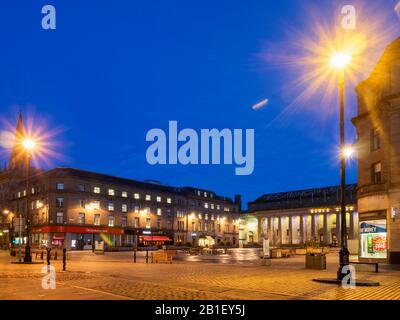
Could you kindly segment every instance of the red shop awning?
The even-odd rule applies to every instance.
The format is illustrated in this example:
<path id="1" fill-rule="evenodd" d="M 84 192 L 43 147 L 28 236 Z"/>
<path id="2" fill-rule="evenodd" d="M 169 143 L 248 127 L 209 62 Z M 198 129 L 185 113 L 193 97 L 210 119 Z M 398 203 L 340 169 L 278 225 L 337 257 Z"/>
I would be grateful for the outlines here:
<path id="1" fill-rule="evenodd" d="M 150 236 L 142 236 L 142 239 L 145 241 L 172 241 L 171 239 L 166 236 L 152 236 L 148 235 Z"/>

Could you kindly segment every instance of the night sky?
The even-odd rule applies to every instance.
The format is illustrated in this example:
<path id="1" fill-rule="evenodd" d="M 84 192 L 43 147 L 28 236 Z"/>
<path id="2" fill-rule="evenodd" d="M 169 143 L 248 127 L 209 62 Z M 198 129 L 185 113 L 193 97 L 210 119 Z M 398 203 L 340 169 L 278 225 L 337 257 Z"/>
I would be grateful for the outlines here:
<path id="1" fill-rule="evenodd" d="M 18 111 L 46 120 L 49 130 L 62 129 L 54 139 L 63 143 L 56 150 L 66 156 L 62 159 L 52 159 L 52 166 L 73 167 L 141 180 L 151 179 L 175 186 L 197 186 L 229 197 L 241 192 L 246 202 L 266 193 L 339 184 L 339 164 L 336 153 L 338 142 L 338 99 L 334 94 L 327 104 L 318 91 L 307 99 L 296 100 L 302 89 L 293 89 L 292 85 L 301 69 L 273 58 L 264 58 L 272 47 L 276 55 L 292 50 L 293 30 L 312 35 L 311 20 L 318 19 L 328 25 L 333 22 L 343 4 L 374 3 L 360 18 L 373 21 L 379 13 L 387 14 L 384 25 L 400 27 L 400 21 L 394 10 L 397 0 L 357 1 L 276 1 L 210 0 L 96 1 L 68 0 L 26 1 L 2 0 L 0 14 L 0 102 L 1 118 L 15 125 Z M 167 129 L 169 120 L 177 120 L 179 129 L 226 128 L 255 128 L 255 170 L 251 176 L 234 176 L 234 166 L 226 165 L 214 166 L 148 165 L 145 156 L 148 144 L 145 140 L 146 132 L 153 128 Z M 355 131 L 350 121 L 357 113 L 354 83 L 346 87 L 346 133 L 348 142 L 355 142 Z M 57 8 L 57 30 L 41 29 L 41 7 L 50 3 Z M 348 182 L 356 182 L 356 161 L 349 162 Z M 370 62 L 376 62 L 388 42 L 376 48 Z M 253 110 L 252 105 L 269 98 L 269 104 L 260 110 Z M 7 160 L 7 151 L 3 148 L 0 161 Z M 309 13 L 314 4 L 318 10 L 313 9 L 313 18 Z M 370 71 L 366 65 L 364 73 Z"/>

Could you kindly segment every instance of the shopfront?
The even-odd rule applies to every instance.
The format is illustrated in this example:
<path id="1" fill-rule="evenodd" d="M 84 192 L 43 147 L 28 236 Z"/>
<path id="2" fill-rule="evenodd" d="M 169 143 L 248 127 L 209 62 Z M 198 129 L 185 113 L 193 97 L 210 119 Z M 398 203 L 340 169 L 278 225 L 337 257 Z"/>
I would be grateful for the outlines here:
<path id="1" fill-rule="evenodd" d="M 120 228 L 100 227 L 70 226 L 44 226 L 42 227 L 37 227 L 32 229 L 32 236 L 35 245 L 41 247 L 45 246 L 60 247 L 58 248 L 65 247 L 71 250 L 89 250 L 93 249 L 94 243 L 96 241 L 104 241 L 106 247 L 118 247 L 122 246 L 122 238 L 124 234 L 124 230 Z"/>
<path id="2" fill-rule="evenodd" d="M 387 222 L 386 219 L 366 219 L 360 222 L 360 236 L 359 260 L 362 262 L 381 262 L 385 263 L 388 258 L 387 226 Z"/>

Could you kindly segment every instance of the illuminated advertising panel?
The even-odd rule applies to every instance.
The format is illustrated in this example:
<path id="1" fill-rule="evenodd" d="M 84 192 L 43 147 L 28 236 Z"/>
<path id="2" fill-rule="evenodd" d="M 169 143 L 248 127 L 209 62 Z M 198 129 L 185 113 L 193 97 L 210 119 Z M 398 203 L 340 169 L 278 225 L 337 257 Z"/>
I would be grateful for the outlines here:
<path id="1" fill-rule="evenodd" d="M 360 223 L 360 258 L 377 259 L 387 259 L 387 233 L 386 220 L 372 220 L 370 221 L 364 221 Z"/>

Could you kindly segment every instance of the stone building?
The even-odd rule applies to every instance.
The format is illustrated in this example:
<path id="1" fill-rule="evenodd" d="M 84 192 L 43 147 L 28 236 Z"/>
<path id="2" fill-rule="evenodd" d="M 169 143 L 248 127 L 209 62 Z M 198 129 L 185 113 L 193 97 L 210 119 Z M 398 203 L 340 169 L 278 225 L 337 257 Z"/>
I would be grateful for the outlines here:
<path id="1" fill-rule="evenodd" d="M 238 226 L 240 214 L 240 197 L 235 200 L 217 195 L 212 191 L 189 187 L 176 187 L 163 185 L 155 181 L 139 181 L 71 168 L 56 168 L 46 171 L 32 169 L 27 190 L 26 167 L 21 150 L 14 148 L 8 166 L 0 172 L 0 194 L 1 226 L 0 244 L 19 241 L 19 235 L 13 232 L 15 217 L 31 217 L 32 242 L 36 246 L 43 245 L 64 246 L 70 249 L 90 249 L 96 240 L 105 242 L 108 246 L 124 248 L 140 245 L 159 245 L 164 244 L 192 245 L 230 244 L 235 246 L 238 242 Z M 18 122 L 16 136 L 24 135 L 21 115 Z M 21 237 L 26 240 L 26 232 Z"/>
<path id="2" fill-rule="evenodd" d="M 246 243 L 255 242 L 261 244 L 264 238 L 269 238 L 271 246 L 297 246 L 312 242 L 323 245 L 340 245 L 340 188 L 336 186 L 332 187 L 320 188 L 270 194 L 266 194 L 260 197 L 253 202 L 248 203 L 247 224 L 240 232 L 240 240 Z M 348 185 L 345 192 L 347 219 L 347 231 L 348 239 L 352 240 L 357 238 L 358 232 L 357 225 L 358 221 L 356 191 L 356 185 Z"/>
<path id="3" fill-rule="evenodd" d="M 360 259 L 369 260 L 387 260 L 392 263 L 400 263 L 400 217 L 399 213 L 400 203 L 400 37 L 386 48 L 383 55 L 368 79 L 360 83 L 356 89 L 358 96 L 358 116 L 352 120 L 357 131 L 358 165 L 358 209 L 364 234 L 360 240 L 362 244 Z M 368 232 L 372 230 L 380 232 Z"/>

